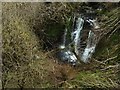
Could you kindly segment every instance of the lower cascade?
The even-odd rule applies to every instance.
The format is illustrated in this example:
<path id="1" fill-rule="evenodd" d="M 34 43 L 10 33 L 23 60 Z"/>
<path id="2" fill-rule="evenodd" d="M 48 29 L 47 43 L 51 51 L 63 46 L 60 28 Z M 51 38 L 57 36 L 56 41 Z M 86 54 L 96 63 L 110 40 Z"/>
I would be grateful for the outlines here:
<path id="1" fill-rule="evenodd" d="M 96 45 L 94 40 L 95 36 L 95 35 L 90 29 L 87 42 L 87 45 L 81 57 L 81 59 L 83 62 L 87 62 L 89 58 L 90 58 L 92 54 L 95 50 Z"/>
<path id="2" fill-rule="evenodd" d="M 70 38 L 71 36 L 71 40 L 68 44 L 67 42 L 66 44 L 68 31 L 66 27 L 63 37 L 63 40 L 61 45 L 59 47 L 60 51 L 59 54 L 60 58 L 62 61 L 66 61 L 70 63 L 72 63 L 72 65 L 76 65 L 76 63 L 79 59 L 80 60 L 85 63 L 87 63 L 92 56 L 92 55 L 95 51 L 95 48 L 97 43 L 97 39 L 96 30 L 97 32 L 99 28 L 100 28 L 96 19 L 92 19 L 87 17 L 87 20 L 85 17 L 79 16 L 80 17 L 75 17 L 74 26 L 73 30 L 71 30 L 71 34 Z"/>

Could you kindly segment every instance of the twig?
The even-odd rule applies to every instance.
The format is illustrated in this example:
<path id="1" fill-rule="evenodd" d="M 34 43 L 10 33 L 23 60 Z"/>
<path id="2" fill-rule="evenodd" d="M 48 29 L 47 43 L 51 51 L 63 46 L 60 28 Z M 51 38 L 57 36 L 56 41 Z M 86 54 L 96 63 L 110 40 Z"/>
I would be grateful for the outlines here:
<path id="1" fill-rule="evenodd" d="M 120 28 L 120 27 L 117 28 L 115 30 L 113 31 L 112 32 L 109 36 L 108 38 L 110 38 L 112 35 L 113 34 L 118 30 L 118 28 Z"/>
<path id="2" fill-rule="evenodd" d="M 107 47 L 108 57 L 110 53 L 109 52 L 108 48 Z"/>
<path id="3" fill-rule="evenodd" d="M 115 57 L 108 58 L 107 60 L 103 61 L 105 63 L 109 61 L 110 60 L 117 58 L 117 56 L 113 56 Z"/>
<path id="4" fill-rule="evenodd" d="M 111 78 L 108 78 L 110 82 L 111 82 L 114 87 L 115 85 L 115 84 Z"/>
<path id="5" fill-rule="evenodd" d="M 71 87 L 68 88 L 73 88 L 73 86 L 69 83 L 66 81 L 64 82 Z"/>
<path id="6" fill-rule="evenodd" d="M 97 60 L 96 59 L 92 59 L 95 61 L 101 64 L 104 64 L 105 66 L 105 63 Z"/>
<path id="7" fill-rule="evenodd" d="M 47 51 L 45 54 L 45 59 L 49 54 L 53 54 L 53 53 L 57 51 L 55 50 L 50 50 L 52 51 Z"/>
<path id="8" fill-rule="evenodd" d="M 117 69 L 119 65 L 109 65 L 109 66 L 103 69 L 100 70 L 106 70 L 112 68 L 116 68 L 117 66 Z"/>

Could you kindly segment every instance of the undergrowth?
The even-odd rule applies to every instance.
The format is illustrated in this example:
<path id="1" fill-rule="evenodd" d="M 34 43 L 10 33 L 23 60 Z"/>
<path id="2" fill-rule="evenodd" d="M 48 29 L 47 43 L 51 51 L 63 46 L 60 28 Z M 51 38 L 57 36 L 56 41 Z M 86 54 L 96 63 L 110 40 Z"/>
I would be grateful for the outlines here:
<path id="1" fill-rule="evenodd" d="M 59 62 L 53 55 L 62 35 L 65 27 L 71 25 L 68 20 L 70 19 L 70 15 L 75 14 L 72 12 L 80 12 L 76 11 L 82 7 L 80 6 L 85 4 L 81 3 L 60 3 L 2 3 L 2 18 L 3 28 L 2 33 L 3 41 L 3 50 L 2 54 L 3 62 L 3 73 L 2 82 L 3 88 L 52 88 L 56 87 L 63 88 L 117 88 L 119 82 L 117 74 L 118 74 L 118 67 L 116 66 L 119 62 L 119 55 L 120 47 L 119 43 L 120 39 L 119 30 L 119 21 L 118 17 L 116 13 L 119 12 L 119 8 L 111 10 L 114 12 L 110 12 L 105 13 L 105 10 L 98 13 L 103 15 L 99 18 L 101 18 L 101 26 L 104 31 L 103 36 L 98 45 L 95 53 L 90 63 L 86 64 L 81 64 L 75 67 L 68 64 L 64 64 Z M 109 8 L 109 4 L 103 4 L 108 8 Z M 47 49 L 50 48 L 50 50 Z M 109 20 L 110 17 L 110 22 Z"/>

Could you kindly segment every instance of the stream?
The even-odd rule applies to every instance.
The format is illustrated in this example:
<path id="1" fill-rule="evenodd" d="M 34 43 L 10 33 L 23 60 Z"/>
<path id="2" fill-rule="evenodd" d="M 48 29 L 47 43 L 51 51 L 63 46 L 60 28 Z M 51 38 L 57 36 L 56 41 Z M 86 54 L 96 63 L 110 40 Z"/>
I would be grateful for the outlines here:
<path id="1" fill-rule="evenodd" d="M 97 42 L 97 36 L 96 31 L 98 31 L 100 27 L 99 26 L 98 22 L 96 18 L 91 18 L 90 16 L 90 18 L 85 16 L 79 15 L 74 18 L 73 26 L 74 26 L 70 33 L 71 42 L 67 44 L 66 41 L 67 43 L 67 34 L 69 33 L 67 27 L 64 31 L 63 39 L 62 43 L 59 47 L 60 51 L 58 55 L 59 55 L 60 59 L 63 61 L 65 61 L 72 64 L 73 65 L 77 65 L 75 64 L 79 61 L 81 61 L 85 63 L 89 62 L 92 56 L 95 51 L 96 46 Z"/>

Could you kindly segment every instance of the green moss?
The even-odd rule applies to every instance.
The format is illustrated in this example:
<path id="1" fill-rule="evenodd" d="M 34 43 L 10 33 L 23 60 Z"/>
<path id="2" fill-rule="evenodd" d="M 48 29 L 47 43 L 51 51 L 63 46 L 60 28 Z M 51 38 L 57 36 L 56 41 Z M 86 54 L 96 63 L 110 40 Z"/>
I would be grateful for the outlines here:
<path id="1" fill-rule="evenodd" d="M 64 29 L 64 25 L 63 25 L 59 23 L 60 24 L 50 24 L 45 26 L 47 26 L 46 29 L 47 29 L 45 33 L 46 33 L 48 37 L 54 39 L 52 38 L 57 38 L 62 32 L 63 34 Z"/>

